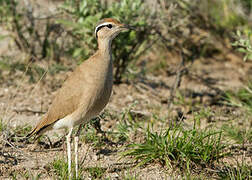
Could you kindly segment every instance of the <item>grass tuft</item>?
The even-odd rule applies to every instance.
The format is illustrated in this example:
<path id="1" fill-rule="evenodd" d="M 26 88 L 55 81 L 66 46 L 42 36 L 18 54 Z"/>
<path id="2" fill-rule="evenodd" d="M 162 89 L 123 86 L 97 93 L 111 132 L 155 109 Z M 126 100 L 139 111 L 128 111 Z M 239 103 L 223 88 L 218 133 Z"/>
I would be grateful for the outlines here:
<path id="1" fill-rule="evenodd" d="M 129 145 L 130 149 L 123 153 L 122 152 L 122 156 L 130 156 L 138 162 L 136 166 L 141 166 L 150 163 L 154 162 L 158 162 L 165 166 L 169 167 L 172 165 L 181 166 L 179 167 L 188 169 L 195 165 L 200 165 L 203 167 L 210 165 L 215 161 L 223 157 L 227 154 L 223 152 L 225 145 L 221 145 L 221 139 L 222 133 L 209 130 L 197 130 L 199 129 L 185 130 L 179 126 L 175 126 L 177 127 L 167 129 L 165 132 L 158 133 L 156 132 L 151 132 L 148 128 L 146 135 L 146 141 L 141 144 L 133 144 Z"/>

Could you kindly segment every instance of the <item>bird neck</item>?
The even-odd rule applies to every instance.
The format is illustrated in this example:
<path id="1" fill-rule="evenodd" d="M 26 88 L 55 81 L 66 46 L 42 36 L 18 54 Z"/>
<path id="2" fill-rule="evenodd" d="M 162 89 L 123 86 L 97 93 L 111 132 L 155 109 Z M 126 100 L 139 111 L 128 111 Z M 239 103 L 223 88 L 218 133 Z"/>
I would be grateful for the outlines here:
<path id="1" fill-rule="evenodd" d="M 103 40 L 98 40 L 98 49 L 103 56 L 109 56 L 110 60 L 111 59 L 112 53 L 111 48 L 111 44 L 112 40 L 106 39 L 101 39 Z"/>

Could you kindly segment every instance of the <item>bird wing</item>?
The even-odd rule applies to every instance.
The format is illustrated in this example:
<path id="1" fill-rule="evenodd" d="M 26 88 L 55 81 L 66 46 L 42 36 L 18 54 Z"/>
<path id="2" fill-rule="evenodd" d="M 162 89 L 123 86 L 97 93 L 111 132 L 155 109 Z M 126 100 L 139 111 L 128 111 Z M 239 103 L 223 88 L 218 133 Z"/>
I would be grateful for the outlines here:
<path id="1" fill-rule="evenodd" d="M 29 137 L 35 134 L 39 134 L 40 131 L 44 129 L 53 124 L 60 119 L 61 119 L 74 112 L 77 108 L 80 102 L 80 98 L 82 95 L 82 91 L 79 90 L 81 89 L 76 88 L 79 83 L 82 83 L 77 79 L 81 79 L 80 74 L 79 66 L 67 79 L 57 93 L 46 115 L 44 116 L 33 130 L 32 132 L 27 135 L 27 137 Z"/>
<path id="2" fill-rule="evenodd" d="M 87 60 L 82 63 L 81 65 L 77 67 L 73 73 L 69 76 L 57 93 L 46 115 L 40 121 L 37 125 L 26 137 L 30 137 L 35 134 L 38 134 L 43 130 L 52 125 L 57 121 L 76 111 L 79 105 L 85 89 L 86 90 L 87 90 L 85 85 L 87 82 L 88 78 L 91 79 L 90 75 L 86 73 L 89 68 L 90 70 L 90 62 L 92 62 L 93 58 L 98 58 L 96 57 L 100 54 L 96 53 Z M 84 84 L 81 87 L 80 84 Z"/>

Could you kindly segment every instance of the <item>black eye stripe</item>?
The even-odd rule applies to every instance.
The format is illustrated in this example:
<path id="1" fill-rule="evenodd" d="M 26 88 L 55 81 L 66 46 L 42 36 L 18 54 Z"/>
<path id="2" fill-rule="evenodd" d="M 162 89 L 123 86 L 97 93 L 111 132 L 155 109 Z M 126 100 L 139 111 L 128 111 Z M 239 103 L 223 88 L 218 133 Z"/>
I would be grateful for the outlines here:
<path id="1" fill-rule="evenodd" d="M 112 28 L 112 24 L 108 24 L 107 26 L 110 30 Z"/>
<path id="2" fill-rule="evenodd" d="M 113 27 L 112 24 L 106 24 L 108 25 L 103 25 L 98 27 L 96 31 L 96 37 L 97 39 L 97 35 L 98 31 L 104 27 L 108 27 L 110 29 Z"/>
<path id="3" fill-rule="evenodd" d="M 97 32 L 104 27 L 108 27 L 110 30 L 112 28 L 112 24 L 107 24 L 109 25 L 103 25 L 99 27 L 98 26 Z"/>

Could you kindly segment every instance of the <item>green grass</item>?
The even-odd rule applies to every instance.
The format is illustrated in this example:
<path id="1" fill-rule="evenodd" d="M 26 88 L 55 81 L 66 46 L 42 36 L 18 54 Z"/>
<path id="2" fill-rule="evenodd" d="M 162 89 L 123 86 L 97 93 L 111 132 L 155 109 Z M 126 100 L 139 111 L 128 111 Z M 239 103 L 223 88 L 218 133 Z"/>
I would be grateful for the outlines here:
<path id="1" fill-rule="evenodd" d="M 164 132 L 156 133 L 158 132 L 152 132 L 148 129 L 146 133 L 146 139 L 144 143 L 138 144 L 133 144 L 129 145 L 129 149 L 121 155 L 125 157 L 129 155 L 132 159 L 137 161 L 137 166 L 140 166 L 155 162 L 157 162 L 165 166 L 169 167 L 174 165 L 179 167 L 190 171 L 189 169 L 196 165 L 197 166 L 205 167 L 210 165 L 217 160 L 227 155 L 227 154 L 223 152 L 225 147 L 221 142 L 222 133 L 210 130 L 199 130 L 195 128 L 190 130 L 186 130 L 179 126 L 173 128 L 169 128 Z"/>
<path id="2" fill-rule="evenodd" d="M 0 132 L 2 132 L 6 127 L 6 125 L 4 124 L 2 119 L 0 117 Z"/>
<path id="3" fill-rule="evenodd" d="M 218 173 L 218 175 L 220 179 L 231 180 L 244 180 L 251 179 L 252 177 L 252 166 L 250 165 L 251 166 L 247 165 L 242 159 L 242 161 L 240 164 L 238 160 L 237 163 L 236 167 L 228 165 L 226 166 L 224 166 L 223 170 Z"/>
<path id="4" fill-rule="evenodd" d="M 65 72 L 69 71 L 70 69 L 70 68 L 63 65 L 59 63 L 56 63 L 52 64 L 49 68 L 49 73 L 52 75 L 54 75 L 62 71 Z"/>
<path id="5" fill-rule="evenodd" d="M 134 117 L 130 111 L 129 109 L 122 114 L 122 117 L 118 124 L 116 128 L 118 132 L 117 137 L 118 137 L 118 141 L 119 143 L 123 143 L 130 140 L 130 135 L 132 134 L 136 134 L 139 129 L 142 129 L 141 122 L 139 122 L 137 118 Z"/>
<path id="6" fill-rule="evenodd" d="M 148 122 L 149 121 L 148 117 L 134 112 L 133 110 L 132 112 L 133 107 L 138 103 L 136 102 L 134 102 L 119 115 L 115 114 L 117 113 L 111 114 L 110 113 L 110 117 L 105 118 L 108 119 L 112 119 L 119 122 L 114 126 L 116 127 L 112 128 L 106 132 L 108 138 L 117 144 L 123 144 L 127 142 L 130 142 L 130 139 L 140 135 L 138 134 L 143 132 L 144 123 Z"/>
<path id="7" fill-rule="evenodd" d="M 200 127 L 202 120 L 205 119 L 209 122 L 210 122 L 212 117 L 214 116 L 214 112 L 210 109 L 212 108 L 207 107 L 209 108 L 202 108 L 198 111 L 193 113 L 193 117 L 194 125 L 198 126 L 199 127 Z"/>
<path id="8" fill-rule="evenodd" d="M 225 92 L 225 95 L 223 104 L 227 104 L 227 105 L 236 107 L 244 111 L 242 114 L 248 120 L 248 124 L 250 121 L 250 117 L 252 113 L 252 81 L 250 81 L 246 86 L 235 91 L 230 90 Z M 233 125 L 223 124 L 222 128 L 226 136 L 232 139 L 237 143 L 251 143 L 252 141 L 252 135 L 251 124 L 246 125 L 246 127 L 239 125 Z M 245 123 L 244 121 L 243 119 L 243 123 Z"/>
<path id="9" fill-rule="evenodd" d="M 54 173 L 56 174 L 58 178 L 63 179 L 68 179 L 68 166 L 67 161 L 66 163 L 64 159 L 56 159 L 52 162 L 51 166 Z"/>
<path id="10" fill-rule="evenodd" d="M 80 136 L 80 141 L 81 141 L 85 143 L 91 144 L 92 146 L 96 148 L 103 147 L 105 145 L 104 141 L 104 137 L 97 134 L 96 129 L 92 127 L 92 123 L 91 125 L 90 123 L 85 126 L 85 130 L 83 131 L 82 132 Z"/>
<path id="11" fill-rule="evenodd" d="M 225 137 L 231 138 L 233 140 L 237 143 L 242 144 L 248 143 L 252 143 L 252 130 L 251 128 L 247 129 L 243 127 L 231 125 L 225 124 L 222 127 L 222 129 L 224 133 Z"/>
<path id="12" fill-rule="evenodd" d="M 57 179 L 69 180 L 68 179 L 68 165 L 66 161 L 65 160 L 65 159 L 60 158 L 56 158 L 50 165 L 51 172 L 52 170 L 55 176 L 56 174 Z M 72 180 L 78 180 L 83 179 L 80 177 L 82 177 L 81 175 L 83 171 L 82 168 L 79 167 L 79 171 L 78 172 L 79 176 L 77 179 L 75 176 L 75 171 L 73 170 L 74 168 L 74 164 L 72 163 L 72 173 L 73 175 Z"/>
<path id="13" fill-rule="evenodd" d="M 252 113 L 252 100 L 251 102 L 252 96 L 252 82 L 248 82 L 248 84 L 245 88 L 241 88 L 237 91 L 236 92 L 229 90 L 230 91 L 226 91 L 224 99 L 225 99 L 224 105 L 225 104 L 232 106 L 239 107 L 244 109 L 251 113 Z"/>
<path id="14" fill-rule="evenodd" d="M 68 178 L 68 166 L 67 162 L 64 161 L 66 160 L 59 158 L 57 158 L 51 163 L 50 168 L 51 166 L 51 171 L 55 174 L 57 179 L 62 179 L 67 180 Z M 93 166 L 95 167 L 91 167 L 83 168 L 79 167 L 79 177 L 77 178 L 76 179 L 74 171 L 72 172 L 74 176 L 72 179 L 74 180 L 83 179 L 83 173 L 84 171 L 89 173 L 89 177 L 91 177 L 91 179 L 101 179 L 105 173 L 106 172 L 106 168 L 103 168 L 99 166 Z M 74 168 L 74 164 L 72 164 L 72 169 Z"/>
<path id="15" fill-rule="evenodd" d="M 101 179 L 104 174 L 106 171 L 106 169 L 98 166 L 94 166 L 96 167 L 91 167 L 83 169 L 88 172 L 89 172 L 90 175 L 92 179 Z"/>
<path id="16" fill-rule="evenodd" d="M 137 180 L 141 178 L 138 178 L 138 174 L 134 174 L 134 176 L 132 173 L 128 172 L 126 173 L 122 176 L 122 179 L 125 180 Z"/>
<path id="17" fill-rule="evenodd" d="M 25 125 L 23 126 L 18 126 L 14 129 L 14 133 L 19 136 L 26 136 L 30 131 L 31 133 L 32 128 L 33 127 L 29 125 Z"/>

